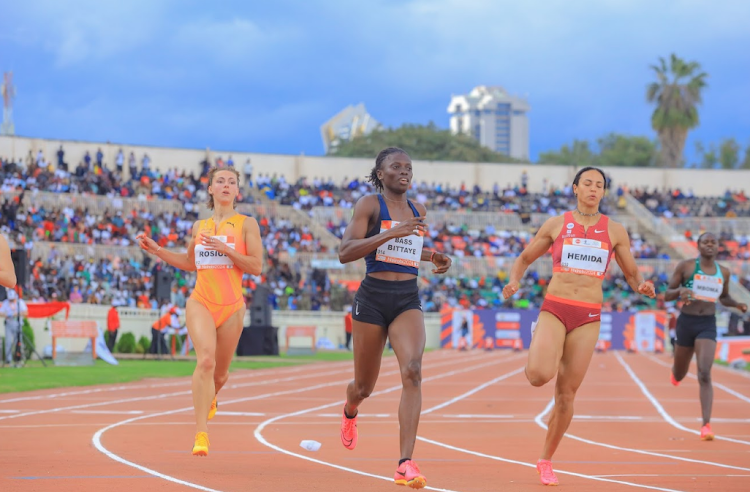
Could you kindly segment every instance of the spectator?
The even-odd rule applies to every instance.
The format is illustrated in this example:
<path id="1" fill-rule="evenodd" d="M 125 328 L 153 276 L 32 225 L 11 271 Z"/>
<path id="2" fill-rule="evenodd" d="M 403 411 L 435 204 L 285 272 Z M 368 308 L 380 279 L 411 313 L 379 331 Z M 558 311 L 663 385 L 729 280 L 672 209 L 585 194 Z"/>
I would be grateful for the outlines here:
<path id="1" fill-rule="evenodd" d="M 106 343 L 108 348 L 110 352 L 114 352 L 114 349 L 117 337 L 118 331 L 120 327 L 120 320 L 116 305 L 113 302 L 108 312 L 107 319 L 107 339 Z"/>

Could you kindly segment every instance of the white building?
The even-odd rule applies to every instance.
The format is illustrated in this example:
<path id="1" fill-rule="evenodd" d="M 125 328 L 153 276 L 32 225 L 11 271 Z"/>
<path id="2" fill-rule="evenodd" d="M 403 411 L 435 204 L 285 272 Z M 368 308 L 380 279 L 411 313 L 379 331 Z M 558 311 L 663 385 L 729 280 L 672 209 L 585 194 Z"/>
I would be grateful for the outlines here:
<path id="1" fill-rule="evenodd" d="M 529 127 L 527 113 L 531 108 L 525 99 L 509 95 L 504 89 L 498 86 L 478 86 L 467 95 L 452 96 L 448 109 L 451 131 L 455 134 L 463 133 L 476 139 L 484 146 L 503 154 L 519 159 L 529 159 Z"/>
<path id="2" fill-rule="evenodd" d="M 367 135 L 380 126 L 380 123 L 370 116 L 362 102 L 356 106 L 349 105 L 321 126 L 321 134 L 323 141 L 325 151 L 334 150 L 343 141 L 348 141 L 357 136 Z"/>

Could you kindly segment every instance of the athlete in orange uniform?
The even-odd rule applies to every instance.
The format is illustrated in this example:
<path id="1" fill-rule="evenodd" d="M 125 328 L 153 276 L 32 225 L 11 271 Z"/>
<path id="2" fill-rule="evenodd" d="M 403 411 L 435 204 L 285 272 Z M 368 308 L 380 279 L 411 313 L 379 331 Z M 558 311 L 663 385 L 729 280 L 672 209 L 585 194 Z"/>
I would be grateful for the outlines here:
<path id="1" fill-rule="evenodd" d="M 543 485 L 557 485 L 558 481 L 552 469 L 550 460 L 572 420 L 575 395 L 584 378 L 598 338 L 603 295 L 601 283 L 613 253 L 631 288 L 648 297 L 655 297 L 653 284 L 643 280 L 630 250 L 630 240 L 624 227 L 599 213 L 599 205 L 605 193 L 606 183 L 604 173 L 597 168 L 585 167 L 578 172 L 573 182 L 573 190 L 577 198 L 577 210 L 547 220 L 532 241 L 514 263 L 508 284 L 502 290 L 506 300 L 518 291 L 520 282 L 527 267 L 553 247 L 553 275 L 533 335 L 526 367 L 526 377 L 533 386 L 543 386 L 557 374 L 555 393 L 555 405 L 551 415 L 543 452 L 536 465 Z"/>
<path id="2" fill-rule="evenodd" d="M 239 192 L 239 173 L 233 168 L 215 168 L 210 171 L 208 177 L 209 209 L 214 210 L 211 218 L 195 222 L 192 229 L 192 237 L 186 253 L 169 252 L 142 233 L 137 237 L 141 248 L 180 269 L 198 272 L 197 284 L 186 304 L 186 319 L 188 332 L 196 350 L 197 364 L 191 380 L 197 430 L 192 454 L 205 457 L 208 453 L 207 421 L 216 413 L 216 395 L 228 378 L 228 369 L 242 331 L 245 307 L 241 284 L 243 273 L 261 275 L 263 253 L 259 227 L 256 219 L 238 214 L 234 209 L 234 203 Z"/>

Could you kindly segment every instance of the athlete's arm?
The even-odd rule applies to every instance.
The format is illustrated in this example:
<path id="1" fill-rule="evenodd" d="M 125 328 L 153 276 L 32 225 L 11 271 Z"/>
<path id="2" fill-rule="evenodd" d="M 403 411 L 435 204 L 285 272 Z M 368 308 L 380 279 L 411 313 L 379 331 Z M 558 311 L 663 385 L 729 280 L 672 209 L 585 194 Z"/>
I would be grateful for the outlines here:
<path id="1" fill-rule="evenodd" d="M 525 272 L 530 265 L 549 250 L 554 241 L 553 234 L 562 219 L 561 216 L 549 218 L 542 226 L 529 244 L 515 260 L 511 269 L 509 281 L 503 289 L 504 298 L 509 298 L 517 292 L 520 286 L 520 282 Z"/>
<path id="2" fill-rule="evenodd" d="M 420 261 L 428 261 L 433 263 L 436 268 L 432 270 L 433 273 L 440 274 L 447 272 L 452 264 L 452 260 L 448 255 L 434 251 L 423 249 L 421 254 Z M 422 217 L 426 217 L 426 208 L 421 204 L 415 204 L 415 207 Z"/>
<path id="3" fill-rule="evenodd" d="M 169 251 L 161 247 L 154 241 L 143 233 L 139 234 L 136 238 L 140 247 L 145 251 L 156 256 L 167 263 L 179 269 L 186 271 L 195 271 L 196 269 L 194 258 L 195 237 L 199 228 L 196 221 L 193 226 L 191 239 L 188 245 L 187 252 L 175 252 Z"/>
<path id="4" fill-rule="evenodd" d="M 9 244 L 4 236 L 0 234 L 0 286 L 8 288 L 13 288 L 16 286 L 17 280 L 15 273 L 15 269 L 11 257 Z"/>
<path id="5" fill-rule="evenodd" d="M 655 293 L 653 284 L 649 282 L 645 282 L 642 275 L 639 270 L 630 249 L 630 239 L 627 231 L 622 224 L 610 220 L 610 237 L 613 237 L 614 241 L 613 249 L 615 254 L 615 258 L 623 273 L 627 282 L 634 291 L 650 297 L 655 297 Z"/>
<path id="6" fill-rule="evenodd" d="M 348 263 L 364 257 L 389 240 L 398 237 L 403 237 L 413 234 L 413 230 L 425 231 L 424 217 L 413 217 L 399 223 L 399 225 L 383 233 L 365 239 L 370 219 L 378 210 L 377 197 L 370 194 L 359 199 L 355 205 L 352 218 L 345 231 L 339 247 L 339 259 L 342 264 Z"/>
<path id="7" fill-rule="evenodd" d="M 243 227 L 243 231 L 246 247 L 246 254 L 242 254 L 222 243 L 220 247 L 222 248 L 221 252 L 230 258 L 236 266 L 246 273 L 256 276 L 260 275 L 262 271 L 263 253 L 263 247 L 258 224 L 256 219 L 252 217 L 247 217 L 244 222 Z"/>
<path id="8" fill-rule="evenodd" d="M 743 303 L 740 303 L 733 299 L 729 293 L 729 288 L 730 274 L 728 269 L 720 266 L 722 274 L 724 278 L 723 289 L 721 296 L 719 298 L 719 302 L 726 307 L 734 308 L 738 309 L 744 313 L 747 311 L 747 305 Z"/>
<path id="9" fill-rule="evenodd" d="M 681 286 L 684 281 L 684 271 L 687 260 L 682 260 L 677 266 L 670 279 L 667 290 L 665 294 L 664 300 L 668 302 L 679 299 L 687 304 L 692 303 L 692 290 Z"/>

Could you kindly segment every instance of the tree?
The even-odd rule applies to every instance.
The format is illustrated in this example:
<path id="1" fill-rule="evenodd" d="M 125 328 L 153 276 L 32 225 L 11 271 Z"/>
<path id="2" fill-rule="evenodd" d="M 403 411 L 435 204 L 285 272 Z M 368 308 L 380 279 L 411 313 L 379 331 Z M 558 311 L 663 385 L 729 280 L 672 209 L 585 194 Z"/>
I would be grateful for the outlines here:
<path id="1" fill-rule="evenodd" d="M 711 144 L 707 151 L 705 147 L 701 142 L 695 142 L 696 151 L 696 155 L 698 158 L 698 162 L 696 162 L 696 167 L 707 169 L 713 169 L 717 167 L 719 160 L 715 144 Z"/>
<path id="2" fill-rule="evenodd" d="M 629 136 L 612 133 L 598 139 L 594 149 L 588 141 L 574 140 L 572 145 L 563 145 L 559 151 L 540 152 L 539 163 L 552 164 L 557 164 L 580 167 L 593 166 L 617 166 L 640 167 L 654 166 L 657 160 L 657 146 L 655 142 L 646 137 L 638 136 Z"/>
<path id="3" fill-rule="evenodd" d="M 700 65 L 696 62 L 686 62 L 672 53 L 668 66 L 666 60 L 660 57 L 658 65 L 651 66 L 655 73 L 657 81 L 648 85 L 646 97 L 649 102 L 656 103 L 656 107 L 652 115 L 652 126 L 657 133 L 661 144 L 661 164 L 667 167 L 674 168 L 682 165 L 684 148 L 687 137 L 688 131 L 698 126 L 699 122 L 697 107 L 702 101 L 702 90 L 707 86 L 706 79 L 708 75 L 701 71 Z"/>
<path id="4" fill-rule="evenodd" d="M 471 137 L 464 135 L 454 135 L 450 131 L 439 128 L 431 122 L 427 125 L 413 125 L 407 124 L 395 129 L 378 129 L 367 135 L 358 136 L 349 141 L 342 142 L 335 150 L 330 151 L 329 155 L 341 157 L 362 157 L 373 158 L 383 149 L 387 147 L 399 147 L 407 151 L 412 159 L 440 161 L 479 162 L 524 162 L 493 151 L 483 146 Z"/>
<path id="5" fill-rule="evenodd" d="M 598 157 L 590 148 L 589 142 L 581 140 L 574 140 L 571 146 L 567 145 L 563 145 L 559 151 L 552 151 L 540 153 L 538 162 L 541 164 L 556 164 L 570 166 L 577 166 L 582 167 L 598 165 Z"/>
<path id="6" fill-rule="evenodd" d="M 741 164 L 740 163 L 740 168 L 745 169 L 750 169 L 750 142 L 749 142 L 745 149 L 745 155 L 743 160 Z"/>
<path id="7" fill-rule="evenodd" d="M 739 156 L 740 146 L 733 137 L 722 141 L 719 148 L 719 161 L 722 169 L 736 169 L 739 162 Z"/>

